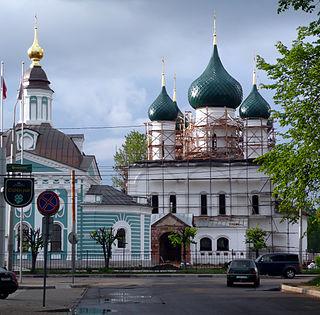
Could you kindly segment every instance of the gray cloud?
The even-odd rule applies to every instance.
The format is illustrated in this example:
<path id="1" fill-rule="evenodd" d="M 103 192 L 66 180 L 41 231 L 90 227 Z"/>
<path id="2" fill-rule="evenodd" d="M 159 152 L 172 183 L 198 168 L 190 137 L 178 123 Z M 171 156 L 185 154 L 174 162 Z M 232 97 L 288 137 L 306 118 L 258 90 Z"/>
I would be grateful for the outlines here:
<path id="1" fill-rule="evenodd" d="M 312 16 L 299 12 L 289 11 L 280 15 L 276 14 L 277 0 L 228 0 L 224 1 L 202 0 L 197 1 L 175 0 L 80 0 L 0 0 L 2 28 L 0 58 L 5 61 L 7 83 L 9 95 L 5 109 L 5 127 L 11 126 L 12 108 L 20 74 L 20 63 L 23 59 L 29 65 L 26 51 L 33 40 L 33 18 L 35 11 L 39 18 L 39 30 L 40 44 L 45 48 L 45 57 L 41 63 L 52 83 L 52 87 L 55 91 L 54 114 L 54 122 L 56 127 L 78 127 L 92 125 L 136 124 L 147 120 L 147 108 L 160 91 L 161 56 L 166 56 L 166 64 L 168 92 L 172 92 L 172 82 L 173 72 L 177 73 L 178 100 L 180 108 L 190 110 L 187 100 L 187 90 L 191 82 L 200 75 L 206 66 L 212 51 L 212 13 L 216 9 L 219 53 L 223 63 L 227 70 L 242 84 L 245 94 L 250 91 L 253 54 L 257 52 L 271 61 L 276 58 L 274 45 L 279 39 L 289 44 L 296 34 L 296 27 L 311 20 Z M 120 145 L 122 137 L 128 130 L 115 130 L 85 131 L 89 153 L 99 149 L 97 153 L 101 163 L 111 165 L 110 153 L 116 144 Z M 103 151 L 101 143 L 108 143 L 107 156 Z M 272 103 L 271 93 L 263 92 L 264 96 Z M 259 73 L 260 80 L 266 80 L 264 73 Z"/>

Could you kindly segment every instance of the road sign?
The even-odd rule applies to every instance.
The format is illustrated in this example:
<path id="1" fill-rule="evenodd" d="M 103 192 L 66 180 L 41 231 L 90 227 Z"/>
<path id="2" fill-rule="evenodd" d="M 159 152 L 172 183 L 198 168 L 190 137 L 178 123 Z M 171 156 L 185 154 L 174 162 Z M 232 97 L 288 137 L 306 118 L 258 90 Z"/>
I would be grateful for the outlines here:
<path id="1" fill-rule="evenodd" d="M 34 195 L 34 179 L 32 178 L 23 179 L 19 178 L 4 178 L 4 197 L 7 203 L 12 206 L 17 208 L 21 208 L 27 206 L 32 202 Z"/>
<path id="2" fill-rule="evenodd" d="M 7 172 L 11 172 L 26 173 L 32 173 L 32 164 L 7 164 Z"/>
<path id="3" fill-rule="evenodd" d="M 49 216 L 56 214 L 59 209 L 60 205 L 59 197 L 55 192 L 51 191 L 44 191 L 38 196 L 37 201 L 37 206 L 38 210 L 42 215 Z"/>
<path id="4" fill-rule="evenodd" d="M 68 235 L 68 239 L 69 243 L 73 244 L 77 244 L 78 240 L 77 234 L 73 232 L 70 232 Z"/>

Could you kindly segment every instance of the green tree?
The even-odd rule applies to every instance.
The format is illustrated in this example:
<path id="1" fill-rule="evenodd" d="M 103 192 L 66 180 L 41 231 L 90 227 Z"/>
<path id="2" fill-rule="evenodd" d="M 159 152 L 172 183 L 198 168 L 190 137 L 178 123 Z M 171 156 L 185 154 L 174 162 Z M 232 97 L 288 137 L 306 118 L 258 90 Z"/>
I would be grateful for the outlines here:
<path id="1" fill-rule="evenodd" d="M 142 134 L 137 131 L 132 131 L 127 135 L 125 136 L 125 140 L 122 146 L 116 152 L 114 156 L 114 169 L 118 175 L 112 177 L 112 182 L 114 187 L 119 188 L 124 192 L 128 191 L 127 190 L 128 170 L 128 166 L 133 163 L 147 159 L 147 146 L 146 135 Z"/>
<path id="2" fill-rule="evenodd" d="M 32 262 L 31 273 L 35 273 L 36 262 L 39 251 L 43 248 L 44 244 L 43 237 L 41 233 L 40 232 L 40 228 L 36 229 L 31 228 L 23 230 L 23 234 L 24 238 L 23 237 L 24 244 L 27 248 L 28 250 L 30 247 L 31 252 Z"/>
<path id="3" fill-rule="evenodd" d="M 282 12 L 286 10 L 291 7 L 292 7 L 296 10 L 298 10 L 300 9 L 306 12 L 313 12 L 315 8 L 316 4 L 320 3 L 319 2 L 318 0 L 279 0 L 278 3 L 279 4 L 278 9 L 278 13 Z"/>
<path id="4" fill-rule="evenodd" d="M 168 238 L 170 242 L 174 247 L 181 246 L 182 246 L 183 252 L 183 266 L 186 266 L 186 262 L 187 248 L 191 243 L 196 243 L 193 241 L 195 236 L 196 236 L 197 230 L 195 227 L 182 227 L 184 228 L 180 228 L 177 232 L 171 232 Z"/>
<path id="5" fill-rule="evenodd" d="M 266 240 L 267 232 L 263 230 L 260 227 L 256 226 L 258 227 L 248 228 L 246 231 L 246 237 L 245 241 L 248 245 L 249 244 L 251 250 L 254 250 L 256 255 L 256 259 L 259 255 L 259 250 L 260 250 L 267 247 L 266 242 Z"/>
<path id="6" fill-rule="evenodd" d="M 105 268 L 108 269 L 111 256 L 112 256 L 112 246 L 117 238 L 117 235 L 114 235 L 114 232 L 112 228 L 107 228 L 103 227 L 96 230 L 95 230 L 90 233 L 90 237 L 95 240 L 97 244 L 101 245 L 103 252 L 105 264 Z"/>
<path id="7" fill-rule="evenodd" d="M 275 45 L 280 55 L 274 64 L 268 63 L 262 58 L 258 58 L 258 68 L 265 70 L 272 83 L 263 85 L 265 88 L 275 90 L 274 101 L 281 109 L 273 112 L 273 117 L 285 131 L 279 133 L 280 142 L 269 152 L 256 160 L 261 165 L 260 170 L 269 175 L 274 185 L 274 195 L 280 199 L 279 210 L 288 218 L 294 221 L 298 219 L 300 210 L 319 209 L 320 168 L 319 163 L 320 141 L 320 121 L 319 117 L 320 113 L 320 49 L 319 44 L 320 24 L 316 21 L 307 26 L 299 27 L 297 37 L 289 48 L 280 42 Z M 293 5 L 295 9 L 300 8 L 308 12 L 314 10 L 314 1 L 280 1 L 279 11 L 285 10 L 288 6 Z"/>

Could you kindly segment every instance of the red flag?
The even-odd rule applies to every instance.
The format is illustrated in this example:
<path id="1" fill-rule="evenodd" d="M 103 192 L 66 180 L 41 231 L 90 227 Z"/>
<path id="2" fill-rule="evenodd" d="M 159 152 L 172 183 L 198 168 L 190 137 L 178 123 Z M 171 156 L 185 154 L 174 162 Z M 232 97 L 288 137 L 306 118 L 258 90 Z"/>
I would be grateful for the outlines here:
<path id="1" fill-rule="evenodd" d="M 2 83 L 2 91 L 3 99 L 6 99 L 7 95 L 7 89 L 4 78 L 2 76 L 2 81 L 1 79 Z"/>

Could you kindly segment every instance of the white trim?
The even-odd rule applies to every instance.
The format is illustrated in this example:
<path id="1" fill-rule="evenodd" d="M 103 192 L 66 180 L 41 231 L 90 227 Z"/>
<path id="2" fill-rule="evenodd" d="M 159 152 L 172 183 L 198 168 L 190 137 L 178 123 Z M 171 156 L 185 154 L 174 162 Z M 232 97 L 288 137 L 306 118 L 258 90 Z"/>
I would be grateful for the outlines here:
<path id="1" fill-rule="evenodd" d="M 112 246 L 112 251 L 115 253 L 123 252 L 124 249 L 127 252 L 131 251 L 131 227 L 128 222 L 123 220 L 118 220 L 120 221 L 115 222 L 113 226 L 112 227 L 115 234 L 116 234 L 118 230 L 122 228 L 124 229 L 126 234 L 125 237 L 126 245 L 125 249 L 121 248 L 118 248 L 118 241 L 116 240 L 114 244 Z"/>

